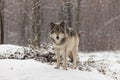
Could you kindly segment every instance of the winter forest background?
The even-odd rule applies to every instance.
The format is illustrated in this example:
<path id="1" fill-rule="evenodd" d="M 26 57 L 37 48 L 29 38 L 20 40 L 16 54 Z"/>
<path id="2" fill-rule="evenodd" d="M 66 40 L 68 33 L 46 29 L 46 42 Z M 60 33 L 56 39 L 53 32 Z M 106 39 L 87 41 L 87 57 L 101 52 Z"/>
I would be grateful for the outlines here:
<path id="1" fill-rule="evenodd" d="M 64 20 L 68 26 L 73 27 L 79 30 L 85 32 L 83 33 L 85 34 L 80 37 L 80 48 L 79 46 L 80 51 L 91 51 L 116 50 L 120 49 L 120 0 L 0 0 L 0 43 L 3 44 L 3 43 L 8 44 L 14 44 L 18 45 L 27 46 L 31 43 L 38 46 L 42 43 L 46 43 L 50 42 L 49 36 L 48 34 L 50 26 L 50 22 L 55 22 L 62 21 Z"/>

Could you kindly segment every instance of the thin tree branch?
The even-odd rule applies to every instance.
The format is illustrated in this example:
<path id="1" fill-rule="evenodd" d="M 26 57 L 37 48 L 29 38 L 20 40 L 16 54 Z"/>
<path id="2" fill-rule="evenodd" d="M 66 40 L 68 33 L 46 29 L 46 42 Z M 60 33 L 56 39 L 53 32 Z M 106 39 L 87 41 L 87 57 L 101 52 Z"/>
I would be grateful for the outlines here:
<path id="1" fill-rule="evenodd" d="M 120 17 L 120 15 L 117 16 L 112 18 L 104 23 L 102 27 L 100 27 L 100 30 L 99 28 L 97 32 L 96 33 L 96 37 L 100 32 L 103 28 L 105 28 L 108 24 L 112 23 L 112 22 Z"/>

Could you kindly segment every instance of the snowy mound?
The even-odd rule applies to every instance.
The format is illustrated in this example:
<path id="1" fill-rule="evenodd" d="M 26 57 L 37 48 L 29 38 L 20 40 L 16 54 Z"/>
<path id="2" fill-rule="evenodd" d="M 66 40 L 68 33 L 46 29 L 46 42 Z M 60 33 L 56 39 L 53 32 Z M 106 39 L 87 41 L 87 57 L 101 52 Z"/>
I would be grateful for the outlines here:
<path id="1" fill-rule="evenodd" d="M 114 80 L 120 80 L 120 56 L 119 51 L 114 51 L 116 52 L 112 51 L 109 52 L 110 51 L 108 51 L 106 52 L 98 52 L 86 54 L 85 53 L 81 53 L 79 54 L 80 58 L 80 62 L 78 67 L 79 67 L 80 70 L 85 71 L 91 71 L 96 70 L 102 74 L 105 75 L 109 76 Z"/>
<path id="2" fill-rule="evenodd" d="M 19 46 L 7 44 L 3 44 L 5 45 L 0 45 L 0 59 L 34 59 L 40 61 L 41 61 L 42 58 L 43 59 L 44 57 L 44 60 L 42 60 L 43 62 L 47 62 L 45 59 L 47 56 L 50 57 L 49 60 L 52 56 L 50 55 L 53 55 L 54 57 L 55 53 L 55 52 L 53 48 L 49 43 L 49 45 L 47 44 L 41 44 L 40 48 L 39 49 L 28 47 Z"/>
<path id="3" fill-rule="evenodd" d="M 23 53 L 24 52 L 24 48 L 22 46 L 18 46 L 7 44 L 3 44 L 5 45 L 0 45 L 0 53 L 1 55 L 6 54 L 14 54 L 15 52 L 19 52 Z"/>
<path id="4" fill-rule="evenodd" d="M 0 59 L 10 58 L 14 57 L 15 58 L 22 58 L 24 55 L 24 49 L 28 49 L 27 48 L 20 46 L 13 45 L 7 44 L 3 44 L 5 45 L 0 45 Z"/>

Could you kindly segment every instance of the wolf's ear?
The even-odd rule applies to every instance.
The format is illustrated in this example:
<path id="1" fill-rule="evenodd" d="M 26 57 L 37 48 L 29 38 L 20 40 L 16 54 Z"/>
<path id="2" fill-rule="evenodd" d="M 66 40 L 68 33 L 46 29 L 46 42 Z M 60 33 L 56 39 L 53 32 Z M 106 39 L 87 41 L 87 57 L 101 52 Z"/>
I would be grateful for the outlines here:
<path id="1" fill-rule="evenodd" d="M 63 28 L 64 28 L 65 22 L 63 22 L 65 21 L 61 22 L 60 26 Z"/>
<path id="2" fill-rule="evenodd" d="M 53 29 L 55 26 L 56 25 L 52 22 L 49 24 L 51 25 L 51 29 Z"/>

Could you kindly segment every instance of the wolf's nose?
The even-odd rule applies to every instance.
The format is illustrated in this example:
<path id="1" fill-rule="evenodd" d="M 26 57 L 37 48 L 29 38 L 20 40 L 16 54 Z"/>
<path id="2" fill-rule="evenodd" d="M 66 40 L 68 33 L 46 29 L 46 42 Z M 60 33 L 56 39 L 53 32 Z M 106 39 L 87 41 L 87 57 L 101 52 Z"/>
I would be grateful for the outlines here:
<path id="1" fill-rule="evenodd" d="M 56 38 L 59 39 L 58 35 Z"/>

